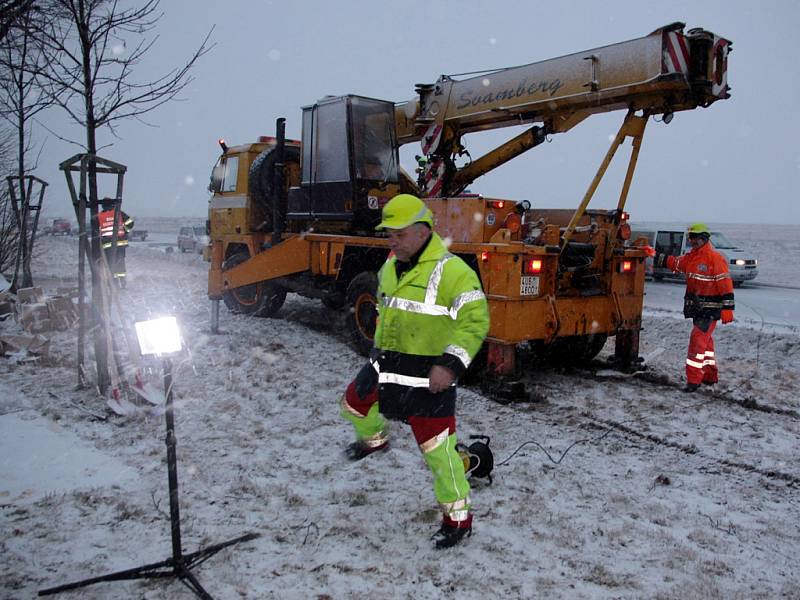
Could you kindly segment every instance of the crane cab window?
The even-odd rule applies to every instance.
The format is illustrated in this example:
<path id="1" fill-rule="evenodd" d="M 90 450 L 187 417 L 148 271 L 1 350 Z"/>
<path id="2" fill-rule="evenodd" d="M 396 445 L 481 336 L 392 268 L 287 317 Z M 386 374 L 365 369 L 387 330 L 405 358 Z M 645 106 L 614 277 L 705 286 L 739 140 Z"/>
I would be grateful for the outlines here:
<path id="1" fill-rule="evenodd" d="M 353 140 L 353 156 L 356 179 L 386 182 L 397 182 L 397 164 L 394 117 L 394 107 L 391 103 L 353 96 L 351 100 Z"/>
<path id="2" fill-rule="evenodd" d="M 347 120 L 346 103 L 344 99 L 337 99 L 336 101 L 321 103 L 314 107 L 311 126 L 312 141 L 311 146 L 313 150 L 310 159 L 311 182 L 316 183 L 350 181 L 349 174 L 347 132 Z"/>
<path id="3" fill-rule="evenodd" d="M 315 105 L 304 109 L 303 118 L 303 133 L 302 184 L 307 185 L 311 184 L 348 182 L 354 179 L 384 182 L 398 182 L 398 158 L 394 119 L 394 104 L 389 102 L 355 96 L 325 98 Z M 351 175 L 351 156 L 353 170 Z"/>
<path id="4" fill-rule="evenodd" d="M 313 119 L 314 111 L 313 107 L 307 107 L 303 109 L 302 120 L 302 154 L 301 177 L 301 184 L 308 185 L 311 180 L 311 174 L 312 154 L 311 150 L 313 147 Z"/>

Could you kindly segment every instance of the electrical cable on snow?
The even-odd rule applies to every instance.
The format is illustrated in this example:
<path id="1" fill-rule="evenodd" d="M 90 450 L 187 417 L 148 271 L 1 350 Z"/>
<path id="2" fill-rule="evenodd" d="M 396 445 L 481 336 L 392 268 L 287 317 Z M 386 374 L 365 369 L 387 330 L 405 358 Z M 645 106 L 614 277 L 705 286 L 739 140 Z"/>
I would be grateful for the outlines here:
<path id="1" fill-rule="evenodd" d="M 566 455 L 573 447 L 582 443 L 595 443 L 600 441 L 613 431 L 615 427 L 608 427 L 602 434 L 593 438 L 586 438 L 575 441 L 566 448 L 557 459 L 553 458 L 546 448 L 534 440 L 530 440 L 523 443 L 507 458 L 500 462 L 496 463 L 496 467 L 502 466 L 509 462 L 521 449 L 528 445 L 534 445 L 544 452 L 548 459 L 555 464 L 560 464 L 563 459 Z"/>

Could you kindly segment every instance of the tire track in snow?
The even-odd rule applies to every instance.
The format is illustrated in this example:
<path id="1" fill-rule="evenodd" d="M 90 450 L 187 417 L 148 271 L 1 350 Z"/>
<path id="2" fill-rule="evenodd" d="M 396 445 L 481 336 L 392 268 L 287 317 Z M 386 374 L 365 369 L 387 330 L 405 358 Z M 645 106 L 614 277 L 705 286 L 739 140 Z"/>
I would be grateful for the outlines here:
<path id="1" fill-rule="evenodd" d="M 604 425 L 629 436 L 645 440 L 657 445 L 671 448 L 689 455 L 695 455 L 714 462 L 730 467 L 761 475 L 768 478 L 784 481 L 793 486 L 800 486 L 800 477 L 772 469 L 764 469 L 748 463 L 709 456 L 701 451 L 695 444 L 680 444 L 651 433 L 645 433 L 614 420 L 601 418 L 589 413 L 582 413 L 583 416 L 591 421 Z"/>

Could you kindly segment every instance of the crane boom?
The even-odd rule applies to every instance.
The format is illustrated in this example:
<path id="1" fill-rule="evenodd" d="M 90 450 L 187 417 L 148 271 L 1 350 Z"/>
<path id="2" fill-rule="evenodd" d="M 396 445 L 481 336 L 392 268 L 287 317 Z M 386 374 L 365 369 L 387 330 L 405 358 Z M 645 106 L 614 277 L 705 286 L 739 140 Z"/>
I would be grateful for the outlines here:
<path id="1" fill-rule="evenodd" d="M 430 165 L 448 163 L 443 194 L 453 194 L 487 171 L 534 146 L 547 134 L 565 132 L 592 114 L 624 109 L 655 114 L 665 114 L 707 106 L 730 95 L 727 80 L 727 58 L 732 42 L 700 28 L 684 33 L 684 23 L 677 22 L 658 29 L 644 37 L 520 66 L 489 71 L 462 80 L 443 74 L 434 84 L 417 84 L 418 99 L 396 104 L 395 115 L 398 144 L 421 141 L 424 153 L 431 158 Z M 528 123 L 542 123 L 541 128 L 534 128 L 526 138 L 497 149 L 499 155 L 487 154 L 482 163 L 458 174 L 450 158 L 463 153 L 462 136 L 468 133 Z"/>
<path id="2" fill-rule="evenodd" d="M 727 55 L 731 48 L 729 41 L 703 29 L 693 29 L 684 35 L 684 23 L 673 23 L 640 38 L 516 67 L 499 69 L 461 80 L 443 74 L 435 84 L 417 84 L 418 99 L 398 105 L 397 116 L 398 141 L 402 144 L 420 140 L 432 123 L 445 126 L 461 134 L 536 121 L 545 122 L 580 111 L 590 114 L 628 108 L 647 109 L 653 114 L 692 109 L 729 97 L 726 75 Z M 558 132 L 558 126 L 549 128 Z"/>

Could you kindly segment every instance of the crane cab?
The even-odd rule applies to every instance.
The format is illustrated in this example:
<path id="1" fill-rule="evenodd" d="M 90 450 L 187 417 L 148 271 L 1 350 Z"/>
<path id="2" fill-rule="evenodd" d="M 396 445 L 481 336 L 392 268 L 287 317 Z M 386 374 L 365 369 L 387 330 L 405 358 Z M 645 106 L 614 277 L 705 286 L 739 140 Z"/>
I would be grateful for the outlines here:
<path id="1" fill-rule="evenodd" d="M 399 161 L 394 119 L 394 103 L 353 95 L 334 97 L 326 97 L 314 104 L 303 108 L 302 130 L 301 180 L 299 186 L 289 188 L 286 220 L 296 222 L 325 221 L 353 231 L 370 231 L 380 221 L 380 208 L 399 191 L 398 167 Z"/>

